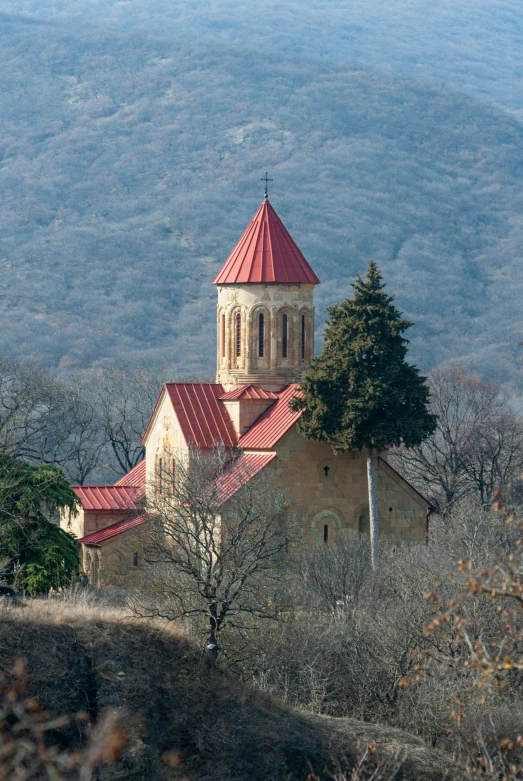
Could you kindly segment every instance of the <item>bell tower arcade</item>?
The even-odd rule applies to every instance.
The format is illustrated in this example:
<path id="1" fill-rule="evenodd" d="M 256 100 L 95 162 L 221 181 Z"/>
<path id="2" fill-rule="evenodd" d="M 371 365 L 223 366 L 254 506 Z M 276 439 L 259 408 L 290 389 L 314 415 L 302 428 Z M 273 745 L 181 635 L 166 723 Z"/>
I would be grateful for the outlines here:
<path id="1" fill-rule="evenodd" d="M 227 391 L 251 383 L 269 391 L 276 391 L 293 382 L 297 382 L 314 354 L 314 316 L 313 295 L 314 287 L 319 281 L 266 197 L 238 243 L 213 282 L 218 288 L 217 323 L 217 382 L 223 385 Z"/>

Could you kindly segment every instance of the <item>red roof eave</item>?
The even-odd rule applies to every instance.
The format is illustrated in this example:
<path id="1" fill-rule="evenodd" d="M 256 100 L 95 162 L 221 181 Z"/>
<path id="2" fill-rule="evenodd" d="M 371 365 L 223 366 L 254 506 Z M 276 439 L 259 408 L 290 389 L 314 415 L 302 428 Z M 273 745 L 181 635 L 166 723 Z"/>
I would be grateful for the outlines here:
<path id="1" fill-rule="evenodd" d="M 149 519 L 147 515 L 142 515 L 129 519 L 121 520 L 104 528 L 91 533 L 79 539 L 78 543 L 86 545 L 99 547 L 101 542 L 105 541 L 143 524 Z"/>

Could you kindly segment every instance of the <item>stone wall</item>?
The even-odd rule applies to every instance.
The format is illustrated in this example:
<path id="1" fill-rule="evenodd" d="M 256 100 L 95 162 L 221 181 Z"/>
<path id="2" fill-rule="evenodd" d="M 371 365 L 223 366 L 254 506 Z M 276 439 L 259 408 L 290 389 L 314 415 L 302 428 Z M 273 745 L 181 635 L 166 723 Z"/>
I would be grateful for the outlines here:
<path id="1" fill-rule="evenodd" d="M 81 508 L 77 516 L 73 517 L 70 522 L 67 513 L 62 513 L 60 519 L 60 527 L 79 538 L 108 526 L 127 517 L 134 512 L 129 510 L 111 511 L 91 511 Z"/>
<path id="2" fill-rule="evenodd" d="M 99 547 L 82 545 L 82 569 L 88 575 L 90 584 L 97 587 L 118 586 L 128 586 L 139 585 L 143 572 L 143 557 L 141 552 L 139 539 L 134 537 L 132 533 L 126 533 L 102 542 Z"/>
<path id="3" fill-rule="evenodd" d="M 150 493 L 154 488 L 158 477 L 159 461 L 160 456 L 163 460 L 163 468 L 167 478 L 172 475 L 172 466 L 169 462 L 169 458 L 174 458 L 176 454 L 187 451 L 187 445 L 178 420 L 168 394 L 164 389 L 159 403 L 150 424 L 145 443 L 146 455 L 146 483 L 148 495 L 151 499 Z"/>
<path id="4" fill-rule="evenodd" d="M 368 533 L 368 505 L 366 459 L 366 454 L 354 451 L 336 457 L 328 444 L 309 441 L 302 437 L 294 428 L 280 440 L 276 448 L 278 457 L 273 468 L 293 497 L 304 509 L 303 521 L 307 540 L 311 542 L 324 540 L 325 533 L 330 541 L 339 530 L 351 529 L 355 532 Z M 427 513 L 430 505 L 391 468 L 383 458 L 377 461 L 377 483 L 381 534 L 395 541 L 421 541 L 425 538 Z"/>
<path id="5" fill-rule="evenodd" d="M 314 317 L 313 296 L 314 284 L 279 284 L 264 284 L 225 285 L 218 287 L 217 326 L 217 382 L 223 384 L 227 391 L 246 384 L 253 383 L 268 390 L 279 390 L 288 384 L 297 381 L 314 354 Z M 282 316 L 287 315 L 287 354 L 284 355 L 282 339 Z M 264 317 L 263 357 L 259 355 L 260 349 L 259 318 L 261 313 Z M 237 343 L 237 315 L 240 315 L 240 348 L 238 356 Z M 304 339 L 302 348 L 302 334 Z"/>

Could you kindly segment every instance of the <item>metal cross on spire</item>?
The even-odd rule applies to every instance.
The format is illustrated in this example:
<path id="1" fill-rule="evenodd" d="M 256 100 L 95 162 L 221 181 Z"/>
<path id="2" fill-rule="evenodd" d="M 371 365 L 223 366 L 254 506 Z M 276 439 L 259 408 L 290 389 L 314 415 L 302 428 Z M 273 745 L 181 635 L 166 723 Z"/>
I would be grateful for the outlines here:
<path id="1" fill-rule="evenodd" d="M 269 178 L 268 177 L 268 172 L 266 172 L 265 177 L 263 177 L 259 180 L 265 182 L 265 196 L 264 194 L 265 199 L 268 199 L 268 182 L 272 182 L 274 180 Z"/>

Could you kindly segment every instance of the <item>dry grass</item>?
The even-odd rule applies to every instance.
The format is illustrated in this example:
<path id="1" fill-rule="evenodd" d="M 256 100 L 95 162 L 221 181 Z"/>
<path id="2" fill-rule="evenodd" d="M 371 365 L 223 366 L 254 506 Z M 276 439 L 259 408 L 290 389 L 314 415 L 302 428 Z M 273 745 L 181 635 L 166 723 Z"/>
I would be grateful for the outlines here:
<path id="1" fill-rule="evenodd" d="M 40 600 L 0 609 L 0 668 L 7 671 L 17 657 L 25 657 L 29 673 L 28 685 L 43 707 L 60 714 L 86 710 L 93 721 L 108 707 L 120 712 L 129 738 L 126 750 L 120 763 L 99 769 L 99 781 L 137 781 L 142 779 L 208 781 L 305 781 L 311 768 L 321 779 L 328 779 L 325 768 L 334 766 L 338 757 L 353 762 L 361 745 L 376 743 L 378 756 L 402 759 L 393 777 L 437 781 L 447 778 L 447 758 L 426 748 L 422 742 L 398 730 L 341 719 L 316 717 L 287 708 L 241 684 L 237 679 L 207 663 L 179 628 L 154 625 L 140 621 L 116 606 L 106 606 L 88 595 L 61 600 Z M 66 736 L 71 747 L 79 745 L 83 736 L 73 731 Z"/>

